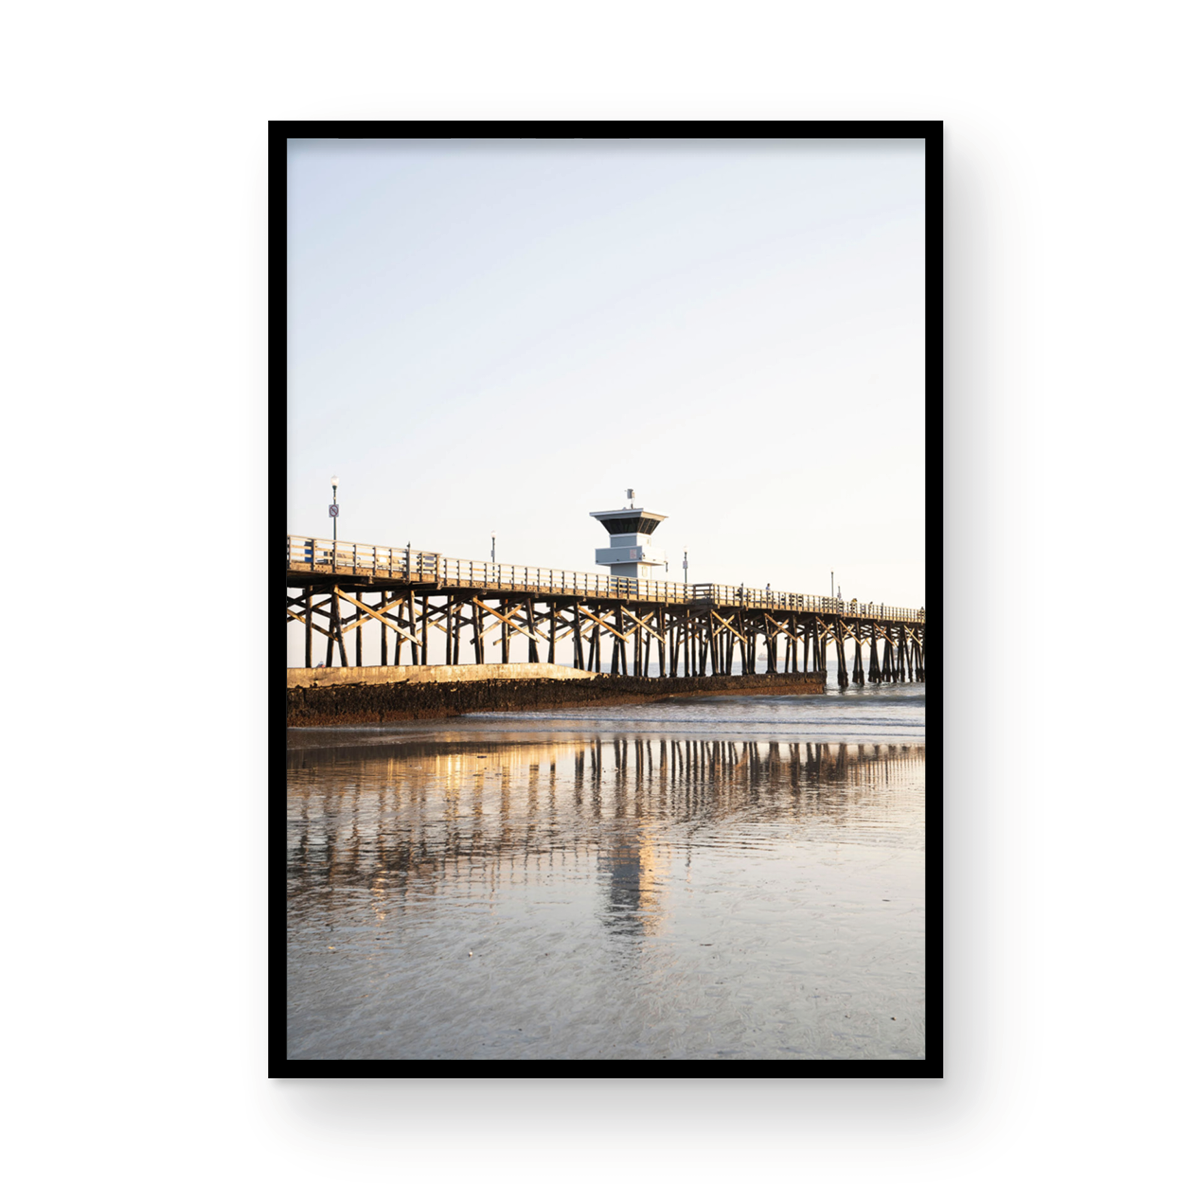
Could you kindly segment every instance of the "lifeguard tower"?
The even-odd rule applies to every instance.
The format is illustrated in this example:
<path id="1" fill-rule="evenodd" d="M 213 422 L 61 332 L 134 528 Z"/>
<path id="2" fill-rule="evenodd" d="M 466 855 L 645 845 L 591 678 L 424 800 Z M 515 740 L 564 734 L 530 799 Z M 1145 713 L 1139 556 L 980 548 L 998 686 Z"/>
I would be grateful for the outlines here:
<path id="1" fill-rule="evenodd" d="M 651 535 L 666 516 L 634 506 L 635 492 L 629 488 L 627 495 L 631 505 L 621 509 L 593 512 L 588 514 L 600 521 L 610 535 L 610 546 L 596 549 L 595 564 L 609 567 L 611 575 L 629 578 L 651 578 L 653 567 L 666 564 L 666 560 L 658 557 L 651 547 Z"/>

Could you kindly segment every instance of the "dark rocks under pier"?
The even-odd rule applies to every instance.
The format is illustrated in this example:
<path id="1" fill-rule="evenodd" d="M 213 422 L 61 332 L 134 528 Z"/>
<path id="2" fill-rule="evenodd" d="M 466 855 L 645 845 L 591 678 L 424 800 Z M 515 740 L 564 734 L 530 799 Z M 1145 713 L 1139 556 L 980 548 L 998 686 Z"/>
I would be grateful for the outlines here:
<path id="1" fill-rule="evenodd" d="M 287 723 L 289 727 L 399 723 L 412 720 L 436 720 L 468 713 L 530 711 L 547 709 L 645 703 L 670 697 L 722 694 L 823 694 L 825 677 L 822 673 L 766 674 L 668 678 L 603 675 L 580 679 L 496 679 L 450 682 L 411 682 L 287 688 Z"/>

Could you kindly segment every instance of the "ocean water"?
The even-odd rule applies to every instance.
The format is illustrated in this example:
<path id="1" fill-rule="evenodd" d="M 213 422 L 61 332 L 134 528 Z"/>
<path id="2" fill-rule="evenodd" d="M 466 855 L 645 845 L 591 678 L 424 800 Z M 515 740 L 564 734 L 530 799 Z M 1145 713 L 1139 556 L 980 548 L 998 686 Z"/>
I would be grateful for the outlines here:
<path id="1" fill-rule="evenodd" d="M 925 789 L 924 684 L 884 684 L 808 696 L 716 697 L 551 713 L 483 714 L 437 723 L 290 731 L 288 757 L 287 937 L 288 1057 L 295 1060 L 750 1059 L 912 1060 L 925 1055 Z"/>

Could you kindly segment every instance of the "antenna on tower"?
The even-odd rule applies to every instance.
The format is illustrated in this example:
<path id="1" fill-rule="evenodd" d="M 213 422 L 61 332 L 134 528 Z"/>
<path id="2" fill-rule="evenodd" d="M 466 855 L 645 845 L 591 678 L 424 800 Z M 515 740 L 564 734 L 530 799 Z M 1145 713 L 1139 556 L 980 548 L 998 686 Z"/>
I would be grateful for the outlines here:
<path id="1" fill-rule="evenodd" d="M 634 489 L 627 489 L 626 494 L 631 503 L 630 503 L 629 507 L 633 508 L 633 501 L 635 497 Z"/>

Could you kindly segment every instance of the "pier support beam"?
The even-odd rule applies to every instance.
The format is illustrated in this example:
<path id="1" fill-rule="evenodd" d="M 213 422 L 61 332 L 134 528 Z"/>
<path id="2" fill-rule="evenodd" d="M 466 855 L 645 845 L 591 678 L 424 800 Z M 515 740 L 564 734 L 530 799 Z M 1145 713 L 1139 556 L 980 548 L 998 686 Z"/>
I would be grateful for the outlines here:
<path id="1" fill-rule="evenodd" d="M 536 637 L 536 626 L 534 618 L 534 603 L 531 597 L 526 604 L 526 610 L 528 622 L 528 662 L 535 663 L 539 661 Z"/>
<path id="2" fill-rule="evenodd" d="M 355 630 L 355 665 L 362 667 L 362 624 L 357 624 Z M 355 599 L 361 604 L 362 592 L 355 592 Z"/>
<path id="3" fill-rule="evenodd" d="M 312 668 L 312 618 L 313 608 L 311 587 L 305 591 L 305 668 Z"/>
<path id="4" fill-rule="evenodd" d="M 529 663 L 542 661 L 538 641 L 547 641 L 546 663 L 557 663 L 557 642 L 570 638 L 572 650 L 564 660 L 581 669 L 635 678 L 733 675 L 736 653 L 741 674 L 758 674 L 758 643 L 762 637 L 764 674 L 832 673 L 828 660 L 829 642 L 836 641 L 837 686 L 925 681 L 927 653 L 924 613 L 907 610 L 833 612 L 827 599 L 798 610 L 787 597 L 721 594 L 719 589 L 678 600 L 670 588 L 632 586 L 575 593 L 571 573 L 556 573 L 543 592 L 532 571 L 519 586 L 497 581 L 484 589 L 451 569 L 430 593 L 432 570 L 421 569 L 412 583 L 401 580 L 397 591 L 365 571 L 361 576 L 289 583 L 288 620 L 303 623 L 304 665 L 351 666 L 347 634 L 354 631 L 353 664 L 363 668 L 374 663 L 402 665 L 406 641 L 414 665 L 428 665 L 430 628 L 445 639 L 445 659 L 435 643 L 435 661 L 460 665 L 464 632 L 475 648 L 474 663 L 484 665 L 489 643 L 499 646 L 501 662 L 512 662 L 512 636 L 525 637 Z M 378 661 L 370 638 L 364 655 L 362 626 L 372 619 L 380 623 Z M 313 650 L 314 634 L 325 638 L 325 654 Z M 852 664 L 847 638 L 855 642 Z"/>

